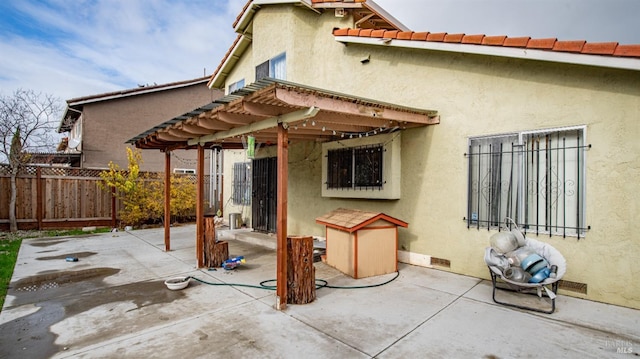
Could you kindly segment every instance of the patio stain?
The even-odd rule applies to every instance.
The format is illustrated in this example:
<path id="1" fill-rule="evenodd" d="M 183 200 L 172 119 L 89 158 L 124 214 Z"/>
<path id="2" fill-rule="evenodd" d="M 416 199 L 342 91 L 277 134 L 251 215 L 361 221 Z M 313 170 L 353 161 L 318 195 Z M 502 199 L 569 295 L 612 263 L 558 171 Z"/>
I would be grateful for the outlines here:
<path id="1" fill-rule="evenodd" d="M 24 291 L 31 292 L 44 289 L 49 289 L 58 287 L 63 284 L 79 282 L 99 277 L 106 277 L 117 273 L 121 270 L 113 268 L 93 268 L 89 269 L 76 271 L 59 271 L 47 272 L 33 276 L 21 279 L 11 286 L 15 291 L 19 292 Z"/>
<path id="2" fill-rule="evenodd" d="M 77 253 L 72 253 L 61 255 L 53 256 L 37 257 L 36 260 L 62 260 L 67 258 L 68 257 L 84 258 L 92 256 L 98 253 L 94 252 L 75 252 Z"/>
<path id="3" fill-rule="evenodd" d="M 45 247 L 52 246 L 58 244 L 67 242 L 69 240 L 63 240 L 39 239 L 35 239 L 37 240 L 32 240 L 27 242 L 27 245 L 28 244 L 35 247 Z"/>
<path id="4" fill-rule="evenodd" d="M 47 293 L 54 297 L 42 300 L 34 300 L 34 305 L 38 310 L 29 314 L 0 325 L 0 358 L 9 357 L 50 357 L 62 351 L 101 342 L 106 337 L 114 337 L 124 333 L 122 322 L 130 321 L 125 324 L 126 333 L 147 328 L 144 318 L 148 315 L 156 315 L 148 313 L 136 314 L 138 310 L 154 305 L 169 303 L 186 296 L 185 291 L 169 291 L 162 280 L 130 283 L 119 286 L 108 287 L 104 282 L 105 278 L 119 272 L 117 268 L 96 268 L 87 270 L 44 273 L 17 281 L 13 286 L 12 295 L 16 296 L 18 302 L 23 295 L 33 300 L 37 296 Z M 112 303 L 131 303 L 136 306 L 122 313 L 116 305 L 109 309 L 120 325 L 108 325 L 98 332 L 87 331 L 84 336 L 71 337 L 72 342 L 55 344 L 58 337 L 50 328 L 66 319 Z M 28 291 L 36 287 L 34 292 Z"/>
<path id="5" fill-rule="evenodd" d="M 51 250 L 45 250 L 36 252 L 37 254 L 46 253 L 55 252 L 58 250 L 54 249 L 49 249 Z"/>

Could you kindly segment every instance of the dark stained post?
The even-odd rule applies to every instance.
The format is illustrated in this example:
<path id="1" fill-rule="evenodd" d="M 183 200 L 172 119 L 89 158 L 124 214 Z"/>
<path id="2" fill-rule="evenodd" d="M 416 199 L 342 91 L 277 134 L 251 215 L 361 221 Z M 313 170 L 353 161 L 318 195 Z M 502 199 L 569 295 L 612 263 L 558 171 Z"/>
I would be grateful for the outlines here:
<path id="1" fill-rule="evenodd" d="M 196 176 L 197 180 L 196 218 L 196 249 L 197 267 L 199 268 L 204 267 L 204 148 L 202 145 L 198 145 L 197 152 L 197 165 Z"/>
<path id="2" fill-rule="evenodd" d="M 288 179 L 288 131 L 284 127 L 282 123 L 278 123 L 277 153 L 277 253 L 277 267 L 276 290 L 276 310 L 283 310 L 286 308 L 287 298 L 287 235 Z"/>
<path id="3" fill-rule="evenodd" d="M 42 231 L 43 217 L 43 199 L 42 176 L 42 168 L 38 166 L 36 169 L 36 198 L 37 204 L 36 202 L 37 229 Z"/>
<path id="4" fill-rule="evenodd" d="M 170 205 L 171 185 L 171 153 L 168 149 L 165 153 L 165 168 L 164 191 L 164 235 L 165 251 L 168 252 L 170 251 L 170 229 L 171 209 Z"/>

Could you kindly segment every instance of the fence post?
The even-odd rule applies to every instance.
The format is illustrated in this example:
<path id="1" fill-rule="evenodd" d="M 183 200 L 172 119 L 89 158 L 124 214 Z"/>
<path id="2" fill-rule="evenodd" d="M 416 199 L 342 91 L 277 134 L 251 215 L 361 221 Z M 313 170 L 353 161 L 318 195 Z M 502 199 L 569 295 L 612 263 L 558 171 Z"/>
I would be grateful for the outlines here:
<path id="1" fill-rule="evenodd" d="M 37 229 L 42 231 L 43 218 L 44 214 L 43 213 L 43 199 L 42 176 L 42 168 L 37 166 L 36 171 L 36 209 Z"/>
<path id="2" fill-rule="evenodd" d="M 115 187 L 111 187 L 111 195 L 112 193 L 111 200 L 111 222 L 112 228 L 116 228 L 117 226 L 117 222 L 116 224 L 117 218 L 116 199 Z"/>

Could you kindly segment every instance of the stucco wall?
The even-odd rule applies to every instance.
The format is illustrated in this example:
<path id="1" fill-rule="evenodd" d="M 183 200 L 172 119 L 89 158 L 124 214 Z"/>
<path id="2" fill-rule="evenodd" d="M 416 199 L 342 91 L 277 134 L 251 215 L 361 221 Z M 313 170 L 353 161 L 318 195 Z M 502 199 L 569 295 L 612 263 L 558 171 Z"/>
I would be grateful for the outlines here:
<path id="1" fill-rule="evenodd" d="M 568 270 L 564 279 L 589 285 L 587 296 L 562 290 L 563 294 L 632 307 L 640 309 L 640 287 L 635 285 L 640 270 L 636 263 L 640 262 L 640 209 L 640 142 L 635 138 L 640 132 L 640 72 L 465 54 L 338 43 L 331 34 L 331 28 L 349 26 L 329 12 L 321 16 L 296 7 L 286 12 L 274 7 L 261 10 L 255 15 L 252 51 L 255 65 L 272 55 L 287 51 L 287 80 L 308 85 L 403 105 L 440 111 L 441 121 L 439 125 L 404 131 L 402 137 L 402 198 L 398 200 L 350 200 L 322 198 L 320 145 L 315 143 L 291 144 L 290 149 L 289 200 L 289 232 L 324 236 L 323 228 L 315 223 L 314 218 L 338 207 L 378 210 L 408 222 L 409 228 L 399 230 L 399 249 L 450 260 L 454 272 L 488 279 L 488 272 L 483 260 L 483 252 L 493 231 L 468 229 L 462 218 L 466 215 L 467 197 L 467 162 L 465 156 L 469 137 L 567 126 L 586 125 L 587 143 L 593 146 L 586 154 L 586 219 L 590 229 L 583 239 L 542 236 L 537 238 L 555 246 L 567 258 Z M 237 71 L 250 72 L 248 62 Z M 359 60 L 370 55 L 370 62 L 364 65 Z"/>

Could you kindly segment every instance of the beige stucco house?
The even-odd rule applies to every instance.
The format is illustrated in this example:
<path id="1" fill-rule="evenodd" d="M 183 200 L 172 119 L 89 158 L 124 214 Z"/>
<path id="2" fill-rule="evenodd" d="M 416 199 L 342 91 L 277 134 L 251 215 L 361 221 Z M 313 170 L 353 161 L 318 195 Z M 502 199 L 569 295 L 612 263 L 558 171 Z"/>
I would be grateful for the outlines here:
<path id="1" fill-rule="evenodd" d="M 269 159 L 277 155 L 267 128 L 247 127 L 261 112 L 248 104 L 275 85 L 273 98 L 261 101 L 263 111 L 275 99 L 308 107 L 308 112 L 290 121 L 281 114 L 273 115 L 289 133 L 288 164 L 288 229 L 290 233 L 324 236 L 324 228 L 313 219 L 340 207 L 381 212 L 410 223 L 399 231 L 398 260 L 482 278 L 490 278 L 482 254 L 505 217 L 513 218 L 531 237 L 551 244 L 566 256 L 568 269 L 559 288 L 561 294 L 640 309 L 640 288 L 636 284 L 640 259 L 640 181 L 640 142 L 634 138 L 640 134 L 640 46 L 497 36 L 412 32 L 371 1 L 249 1 L 233 25 L 238 37 L 212 77 L 208 86 L 225 90 L 227 102 L 198 111 L 184 123 L 197 124 L 204 120 L 230 124 L 233 105 L 239 108 L 235 115 L 246 120 L 244 131 L 235 135 L 228 128 L 210 131 L 208 136 L 184 138 L 185 146 L 219 145 L 225 148 L 225 213 L 240 212 L 262 230 L 272 231 L 267 218 L 261 218 L 264 198 L 233 206 L 238 181 L 232 181 L 235 163 L 247 163 L 254 175 L 253 191 L 272 192 Z M 142 148 L 163 148 L 162 135 L 177 125 L 168 122 L 131 140 Z M 428 119 L 387 120 L 390 111 L 402 111 Z M 312 111 L 323 106 L 328 99 L 342 100 L 321 116 L 314 117 Z M 257 148 L 253 162 L 246 151 L 249 135 L 255 138 Z M 353 105 L 362 109 L 360 124 L 348 121 L 356 116 Z M 259 82 L 264 76 L 287 81 L 268 82 Z M 340 121 L 329 120 L 332 112 Z"/>
<path id="2" fill-rule="evenodd" d="M 208 77 L 194 79 L 164 84 L 147 85 L 125 90 L 81 97 L 67 100 L 67 106 L 58 128 L 58 133 L 68 133 L 58 149 L 66 155 L 72 167 L 105 169 L 111 161 L 123 168 L 127 167 L 126 141 L 134 135 L 167 120 L 187 112 L 192 109 L 209 103 L 223 95 L 220 90 L 207 88 Z M 172 163 L 172 170 L 189 173 L 195 171 L 195 154 L 191 151 L 175 151 Z M 145 151 L 143 155 L 142 171 L 164 172 L 164 155 L 158 152 Z"/>

